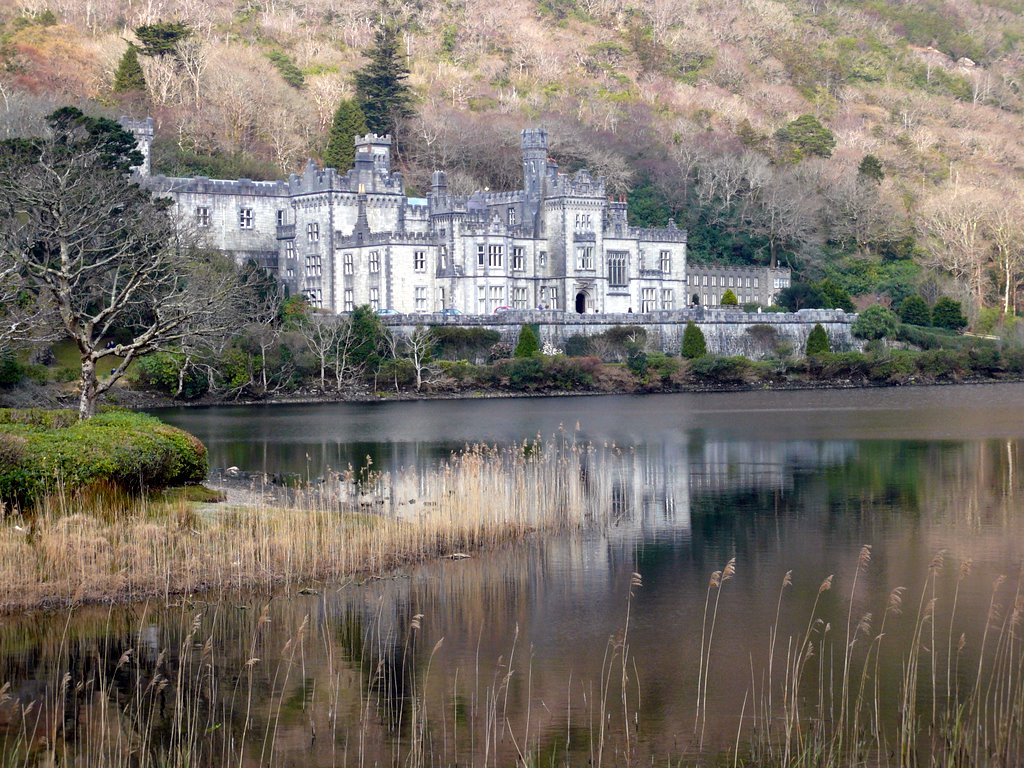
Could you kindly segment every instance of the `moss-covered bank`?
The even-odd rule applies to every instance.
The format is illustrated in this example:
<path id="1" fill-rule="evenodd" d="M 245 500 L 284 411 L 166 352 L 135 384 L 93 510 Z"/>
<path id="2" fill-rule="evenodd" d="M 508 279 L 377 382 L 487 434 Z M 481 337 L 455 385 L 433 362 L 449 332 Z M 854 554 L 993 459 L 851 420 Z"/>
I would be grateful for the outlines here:
<path id="1" fill-rule="evenodd" d="M 208 471 L 206 447 L 195 437 L 145 414 L 117 411 L 102 413 L 85 422 L 78 422 L 76 412 L 66 411 L 0 409 L 0 499 L 7 504 L 25 505 L 52 491 L 72 492 L 101 482 L 125 489 L 155 488 L 202 482 Z"/>

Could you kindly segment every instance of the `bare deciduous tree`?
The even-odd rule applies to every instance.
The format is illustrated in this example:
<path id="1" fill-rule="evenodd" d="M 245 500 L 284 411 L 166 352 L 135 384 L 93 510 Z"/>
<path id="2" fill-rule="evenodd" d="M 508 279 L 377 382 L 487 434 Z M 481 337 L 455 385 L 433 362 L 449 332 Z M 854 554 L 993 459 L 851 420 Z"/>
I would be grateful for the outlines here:
<path id="1" fill-rule="evenodd" d="M 237 275 L 219 260 L 182 242 L 165 206 L 127 177 L 127 166 L 137 161 L 137 153 L 123 154 L 126 147 L 134 147 L 134 140 L 109 121 L 87 119 L 76 110 L 66 109 L 51 116 L 51 136 L 8 146 L 0 163 L 0 215 L 6 224 L 0 229 L 0 269 L 17 271 L 28 291 L 53 305 L 61 331 L 74 341 L 80 353 L 80 419 L 93 416 L 98 399 L 120 379 L 136 356 L 177 344 L 186 337 L 220 330 L 238 288 Z M 107 378 L 99 380 L 96 363 L 108 356 L 117 356 L 121 361 Z M 113 330 L 130 331 L 130 339 L 118 344 L 107 343 Z"/>

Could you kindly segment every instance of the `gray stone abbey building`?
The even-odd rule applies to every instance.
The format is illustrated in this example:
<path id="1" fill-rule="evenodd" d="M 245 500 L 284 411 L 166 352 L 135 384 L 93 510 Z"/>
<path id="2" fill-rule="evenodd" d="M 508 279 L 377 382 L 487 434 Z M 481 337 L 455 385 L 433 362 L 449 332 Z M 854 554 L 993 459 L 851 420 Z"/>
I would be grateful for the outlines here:
<path id="1" fill-rule="evenodd" d="M 435 171 L 427 198 L 407 196 L 401 172 L 391 170 L 391 138 L 370 134 L 357 138 L 355 167 L 344 173 L 309 163 L 302 174 L 278 181 L 224 180 L 154 176 L 147 174 L 152 120 L 122 121 L 137 136 L 148 162 L 140 171 L 155 192 L 172 197 L 177 215 L 203 235 L 208 245 L 233 255 L 241 263 L 251 259 L 269 270 L 294 293 L 302 293 L 316 306 L 343 313 L 363 304 L 404 313 L 427 313 L 453 308 L 467 314 L 491 314 L 498 308 L 559 310 L 582 313 L 641 313 L 682 308 L 696 302 L 708 307 L 718 304 L 724 291 L 731 288 L 741 303 L 771 304 L 779 289 L 789 284 L 789 269 L 687 267 L 686 232 L 675 227 L 641 228 L 628 225 L 626 202 L 608 200 L 603 180 L 583 170 L 568 176 L 548 156 L 547 132 L 540 128 L 522 131 L 523 189 L 458 196 L 449 193 L 444 172 Z"/>

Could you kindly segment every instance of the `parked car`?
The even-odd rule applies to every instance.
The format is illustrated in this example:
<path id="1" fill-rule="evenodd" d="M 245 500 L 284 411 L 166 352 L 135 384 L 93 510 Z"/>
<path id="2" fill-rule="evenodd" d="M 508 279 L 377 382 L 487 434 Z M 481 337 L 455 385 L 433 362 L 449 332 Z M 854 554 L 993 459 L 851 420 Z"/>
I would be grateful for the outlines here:
<path id="1" fill-rule="evenodd" d="M 402 313 L 394 309 L 390 308 L 381 308 L 375 311 L 377 314 L 383 316 L 398 315 Z"/>
<path id="2" fill-rule="evenodd" d="M 501 314 L 507 312 L 512 311 L 513 308 L 509 306 L 498 306 L 493 310 L 493 314 Z"/>
<path id="3" fill-rule="evenodd" d="M 453 307 L 446 307 L 434 313 L 444 316 L 458 316 L 463 314 L 463 312 L 457 308 Z"/>

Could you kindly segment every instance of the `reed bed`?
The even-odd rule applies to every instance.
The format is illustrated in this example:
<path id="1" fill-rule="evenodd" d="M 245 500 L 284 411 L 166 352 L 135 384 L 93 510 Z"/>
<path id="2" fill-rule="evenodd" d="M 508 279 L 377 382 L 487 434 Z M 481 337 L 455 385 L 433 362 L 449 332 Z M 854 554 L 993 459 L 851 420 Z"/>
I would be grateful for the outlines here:
<path id="1" fill-rule="evenodd" d="M 28 516 L 7 518 L 0 526 L 0 612 L 92 602 L 107 602 L 223 590 L 260 589 L 337 579 L 356 574 L 376 575 L 425 559 L 499 546 L 537 531 L 577 530 L 593 509 L 602 509 L 580 470 L 594 449 L 566 439 L 501 448 L 469 447 L 430 472 L 375 473 L 357 480 L 345 474 L 322 487 L 295 494 L 287 506 L 253 505 L 216 508 L 199 515 L 187 501 L 166 503 L 112 493 L 50 496 Z"/>
<path id="2" fill-rule="evenodd" d="M 645 659 L 633 651 L 633 626 L 642 605 L 643 577 L 634 572 L 624 585 L 617 631 L 609 638 L 595 678 L 568 677 L 560 695 L 534 689 L 536 679 L 549 676 L 514 630 L 497 660 L 455 670 L 439 666 L 445 636 L 424 636 L 427 615 L 395 613 L 387 600 L 365 593 L 346 609 L 344 621 L 317 620 L 328 611 L 322 595 L 315 608 L 289 600 L 241 614 L 225 603 L 194 606 L 181 602 L 160 620 L 175 627 L 173 642 L 159 646 L 145 633 L 152 621 L 143 608 L 134 631 L 112 631 L 91 642 L 66 630 L 40 644 L 38 672 L 31 682 L 0 683 L 0 764 L 6 768 L 52 765 L 163 768 L 308 764 L 340 766 L 540 766 L 719 765 L 795 768 L 806 766 L 891 766 L 895 768 L 982 766 L 1010 768 L 1024 761 L 1024 649 L 1020 632 L 1023 588 L 1000 578 L 993 584 L 985 622 L 962 627 L 957 615 L 962 587 L 972 575 L 966 561 L 944 580 L 945 558 L 938 554 L 915 591 L 894 587 L 878 620 L 852 609 L 870 567 L 871 549 L 863 548 L 849 580 L 840 622 L 825 621 L 823 606 L 838 597 L 833 576 L 822 579 L 808 614 L 787 616 L 793 577 L 787 573 L 779 587 L 775 623 L 762 629 L 768 645 L 750 663 L 750 682 L 740 711 L 734 713 L 735 741 L 704 743 L 706 719 L 723 716 L 708 705 L 720 683 L 721 616 L 743 563 L 731 559 L 709 579 L 701 645 L 693 720 L 665 724 L 657 736 L 646 727 L 643 684 Z M 779 630 L 787 618 L 801 629 L 785 636 Z"/>

